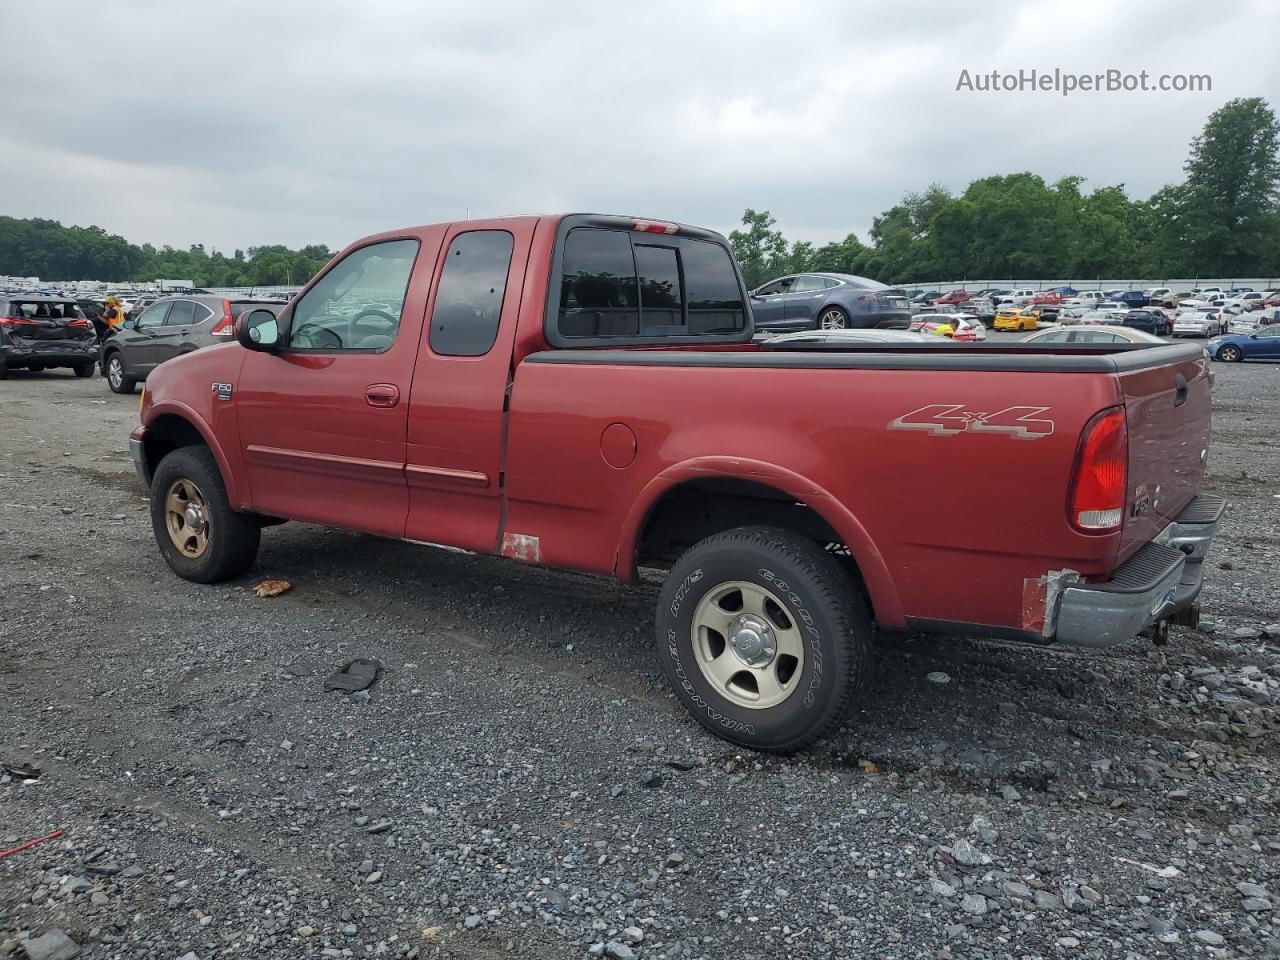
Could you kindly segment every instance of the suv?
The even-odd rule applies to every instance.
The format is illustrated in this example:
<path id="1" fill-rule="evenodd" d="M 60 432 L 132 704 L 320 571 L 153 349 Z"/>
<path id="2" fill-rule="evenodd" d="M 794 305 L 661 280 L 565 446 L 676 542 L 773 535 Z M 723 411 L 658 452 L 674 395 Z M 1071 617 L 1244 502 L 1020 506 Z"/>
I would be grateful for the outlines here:
<path id="1" fill-rule="evenodd" d="M 101 371 L 113 393 L 129 394 L 157 366 L 165 361 L 200 348 L 228 341 L 233 337 L 235 320 L 248 308 L 261 308 L 279 311 L 284 303 L 256 299 L 231 300 L 212 295 L 163 298 L 148 306 L 138 315 L 127 320 L 123 328 L 104 342 L 101 357 Z"/>
<path id="2" fill-rule="evenodd" d="M 4 379 L 10 369 L 24 367 L 34 372 L 53 367 L 71 367 L 79 377 L 91 376 L 97 356 L 97 335 L 91 322 L 84 316 L 75 300 L 68 297 L 44 295 L 11 295 L 0 299 L 0 379 Z"/>

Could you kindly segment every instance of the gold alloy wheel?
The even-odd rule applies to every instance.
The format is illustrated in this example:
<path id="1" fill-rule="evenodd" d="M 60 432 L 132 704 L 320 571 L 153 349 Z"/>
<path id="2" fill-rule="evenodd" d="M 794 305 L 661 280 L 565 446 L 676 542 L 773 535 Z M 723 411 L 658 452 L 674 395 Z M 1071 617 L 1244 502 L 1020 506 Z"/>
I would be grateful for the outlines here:
<path id="1" fill-rule="evenodd" d="M 210 528 L 206 499 L 197 485 L 187 478 L 179 478 L 170 485 L 164 502 L 165 524 L 173 544 L 184 557 L 196 559 L 203 555 L 209 544 Z"/>
<path id="2" fill-rule="evenodd" d="M 719 694 L 738 706 L 750 709 L 764 709 L 780 705 L 796 691 L 804 664 L 804 639 L 798 627 L 772 592 L 754 583 L 730 581 L 718 585 L 705 594 L 695 610 L 691 627 L 694 658 L 704 678 Z"/>

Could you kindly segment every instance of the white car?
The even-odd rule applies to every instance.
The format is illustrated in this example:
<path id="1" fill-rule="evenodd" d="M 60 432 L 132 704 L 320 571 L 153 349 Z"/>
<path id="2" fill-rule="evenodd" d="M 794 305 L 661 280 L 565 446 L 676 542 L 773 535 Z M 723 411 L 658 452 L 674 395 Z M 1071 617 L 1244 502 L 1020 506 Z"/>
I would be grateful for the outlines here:
<path id="1" fill-rule="evenodd" d="M 1244 310 L 1252 310 L 1260 307 L 1262 302 L 1265 298 L 1264 294 L 1250 291 L 1242 293 L 1228 299 L 1225 303 L 1226 306 L 1238 306 Z"/>
<path id="2" fill-rule="evenodd" d="M 960 313 L 934 313 L 918 315 L 911 320 L 910 330 L 937 336 L 938 329 L 944 326 L 950 327 L 953 332 L 950 338 L 958 342 L 967 342 L 986 341 L 988 331 L 979 318 L 973 315 Z"/>
<path id="3" fill-rule="evenodd" d="M 1083 325 L 1109 324 L 1123 320 L 1129 309 L 1100 308 L 1083 314 L 1078 322 Z"/>
<path id="4" fill-rule="evenodd" d="M 1229 320 L 1229 332 L 1248 335 L 1257 331 L 1261 325 L 1258 317 L 1254 316 L 1240 316 Z"/>
<path id="5" fill-rule="evenodd" d="M 1116 344 L 1123 343 L 1147 345 L 1163 345 L 1166 341 L 1140 330 L 1121 326 L 1098 326 L 1085 329 L 1079 327 L 1069 328 L 1047 329 L 1033 334 L 1021 342 L 1025 344 Z"/>
<path id="6" fill-rule="evenodd" d="M 1207 311 L 1181 312 L 1175 319 L 1172 331 L 1173 337 L 1192 336 L 1210 338 L 1222 335 L 1226 331 L 1227 322 L 1221 314 Z"/>
<path id="7" fill-rule="evenodd" d="M 1193 288 L 1192 293 L 1197 294 L 1198 299 L 1209 300 L 1216 298 L 1220 298 L 1224 296 L 1224 292 L 1221 287 L 1215 286 L 1201 288 Z"/>
<path id="8" fill-rule="evenodd" d="M 1192 312 L 1200 312 L 1213 311 L 1213 304 L 1211 300 L 1206 298 L 1196 297 L 1197 298 L 1188 299 L 1181 301 L 1176 308 L 1177 314 Z"/>
<path id="9" fill-rule="evenodd" d="M 1172 289 L 1163 287 L 1158 287 L 1154 288 L 1149 288 L 1144 291 L 1144 294 L 1150 301 L 1162 303 L 1168 299 L 1172 294 Z"/>

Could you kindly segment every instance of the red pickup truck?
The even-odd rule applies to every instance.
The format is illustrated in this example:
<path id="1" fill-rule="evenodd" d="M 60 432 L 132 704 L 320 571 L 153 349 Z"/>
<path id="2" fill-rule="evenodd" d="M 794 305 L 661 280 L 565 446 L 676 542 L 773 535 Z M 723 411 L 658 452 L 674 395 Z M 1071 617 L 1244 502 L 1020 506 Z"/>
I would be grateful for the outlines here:
<path id="1" fill-rule="evenodd" d="M 568 215 L 460 222 L 395 231 L 363 239 L 338 255 L 279 315 L 260 310 L 241 316 L 234 341 L 159 366 L 148 381 L 130 453 L 149 490 L 155 538 L 171 569 L 188 580 L 210 583 L 243 574 L 255 560 L 262 528 L 290 518 L 636 581 L 641 567 L 667 570 L 656 613 L 656 651 L 676 694 L 702 724 L 736 743 L 777 752 L 801 748 L 839 723 L 868 674 L 873 627 L 1099 647 L 1194 618 L 1203 562 L 1224 504 L 1200 494 L 1210 428 L 1210 364 L 1196 345 L 798 344 L 754 343 L 749 296 L 723 237 L 691 226 L 611 216 Z"/>

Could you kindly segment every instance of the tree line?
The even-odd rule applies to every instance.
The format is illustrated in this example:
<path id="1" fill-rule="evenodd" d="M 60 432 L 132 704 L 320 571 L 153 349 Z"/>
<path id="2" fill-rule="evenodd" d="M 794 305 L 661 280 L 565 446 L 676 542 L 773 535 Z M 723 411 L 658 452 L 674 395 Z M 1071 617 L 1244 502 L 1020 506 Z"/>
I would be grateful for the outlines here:
<path id="1" fill-rule="evenodd" d="M 149 244 L 135 245 L 98 227 L 65 226 L 51 219 L 20 219 L 0 215 L 0 276 L 34 276 L 51 281 L 87 279 L 114 282 L 185 279 L 200 287 L 304 285 L 333 255 L 325 245 L 310 245 L 294 250 L 280 244 L 236 250 L 229 256 L 197 244 L 184 251 L 167 246 L 157 248 Z"/>
<path id="2" fill-rule="evenodd" d="M 1165 186 L 1147 199 L 1130 199 L 1122 184 L 1085 191 L 1083 178 L 1070 176 L 1049 184 L 1030 171 L 975 179 L 959 197 L 937 183 L 910 194 L 873 220 L 867 244 L 851 233 L 840 241 L 817 246 L 806 241 L 788 241 L 768 211 L 747 210 L 730 240 L 749 287 L 788 273 L 815 271 L 852 273 L 895 284 L 945 279 L 1119 278 L 1272 277 L 1280 274 L 1280 126 L 1265 99 L 1234 99 L 1210 115 L 1201 133 L 1191 141 L 1182 183 Z"/>

